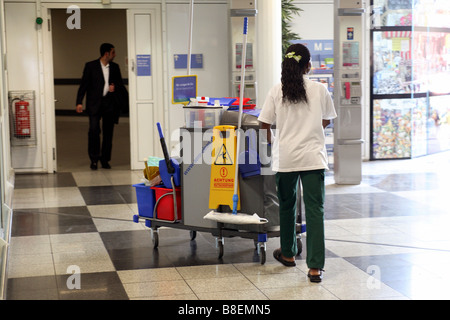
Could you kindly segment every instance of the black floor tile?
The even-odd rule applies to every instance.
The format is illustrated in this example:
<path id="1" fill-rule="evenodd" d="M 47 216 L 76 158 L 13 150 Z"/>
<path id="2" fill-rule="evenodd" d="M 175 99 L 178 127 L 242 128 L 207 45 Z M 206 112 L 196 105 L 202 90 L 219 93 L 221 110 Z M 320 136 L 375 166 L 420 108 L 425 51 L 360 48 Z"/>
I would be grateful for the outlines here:
<path id="1" fill-rule="evenodd" d="M 124 187 L 122 188 L 119 186 L 90 186 L 88 187 L 79 187 L 80 192 L 82 195 L 86 204 L 89 205 L 99 205 L 116 204 L 120 204 L 131 203 L 133 199 L 130 193 L 132 189 L 128 190 Z M 136 198 L 134 198 L 134 202 L 136 202 Z"/>
<path id="2" fill-rule="evenodd" d="M 72 233 L 95 232 L 97 231 L 96 227 L 86 206 L 81 207 L 46 208 L 30 209 L 21 209 L 14 212 L 12 223 L 11 232 L 12 236 L 27 236 L 36 235 L 57 234 Z"/>
<path id="3" fill-rule="evenodd" d="M 63 172 L 62 173 L 44 174 L 17 174 L 15 177 L 15 181 L 14 186 L 16 189 L 27 188 L 44 188 L 67 187 L 72 187 L 76 186 L 76 183 L 71 172 Z"/>
<path id="4" fill-rule="evenodd" d="M 327 219 L 348 218 L 361 218 L 382 217 L 405 216 L 422 215 L 425 213 L 439 213 L 438 209 L 434 209 L 417 202 L 386 192 L 380 193 L 352 194 L 331 194 L 326 196 L 325 201 L 325 212 Z"/>
<path id="5" fill-rule="evenodd" d="M 436 173 L 410 173 L 406 174 L 394 174 L 377 176 L 377 182 L 371 185 L 383 190 L 391 192 L 400 191 L 423 190 L 431 190 L 436 189 L 440 187 L 440 176 Z"/>
<path id="6" fill-rule="evenodd" d="M 130 185 L 124 185 L 120 186 L 114 186 L 114 190 L 119 194 L 120 194 L 126 203 L 137 203 L 136 192 L 134 187 Z"/>
<path id="7" fill-rule="evenodd" d="M 156 249 L 147 247 L 142 247 L 140 248 L 114 249 L 108 250 L 111 260 L 116 270 L 131 270 L 138 269 L 157 268 L 174 267 L 174 265 L 170 259 L 166 255 L 163 250 Z"/>
<path id="8" fill-rule="evenodd" d="M 351 263 L 363 271 L 371 274 L 375 272 L 377 273 L 372 275 L 384 283 L 391 283 L 396 284 L 397 287 L 392 287 L 396 290 L 402 293 L 404 284 L 411 281 L 417 277 L 418 272 L 427 273 L 426 269 L 421 268 L 420 265 L 411 264 L 411 259 L 417 254 L 391 254 L 389 255 L 366 256 L 356 257 L 346 257 L 345 260 Z M 400 285 L 402 286 L 401 291 L 396 288 Z"/>
<path id="9" fill-rule="evenodd" d="M 375 265 L 380 267 L 401 267 L 411 265 L 407 260 L 408 258 L 408 254 L 391 254 L 387 255 L 362 256 L 356 257 L 345 257 L 344 259 L 365 272 L 369 266 Z"/>
<path id="10" fill-rule="evenodd" d="M 48 231 L 49 229 L 49 234 L 59 234 L 78 233 L 82 233 L 97 232 L 98 231 L 92 219 L 93 218 L 79 218 L 63 216 L 59 215 L 60 216 L 52 215 L 54 216 L 48 215 L 49 226 Z"/>
<path id="11" fill-rule="evenodd" d="M 45 235 L 49 234 L 49 228 L 47 219 L 45 214 L 38 213 L 32 212 L 28 212 L 14 211 L 12 220 L 11 229 L 11 237 L 20 236 Z"/>
<path id="12" fill-rule="evenodd" d="M 55 276 L 42 276 L 40 277 L 35 277 L 13 278 L 8 279 L 7 283 L 6 300 L 57 300 L 59 299 L 56 279 Z"/>
<path id="13" fill-rule="evenodd" d="M 61 300 L 128 300 L 128 297 L 117 273 L 118 272 L 103 272 L 99 273 L 81 273 L 79 278 L 80 282 L 80 289 L 75 288 L 70 290 L 67 281 L 68 281 L 72 284 L 72 278 L 68 279 L 73 275 L 60 275 L 56 277 L 59 296 Z"/>
<path id="14" fill-rule="evenodd" d="M 13 212 L 24 212 L 22 213 L 29 212 L 39 213 L 60 214 L 66 214 L 80 216 L 86 216 L 90 217 L 90 213 L 87 207 L 85 206 L 74 206 L 70 207 L 53 207 L 22 209 L 18 209 Z"/>
<path id="15" fill-rule="evenodd" d="M 412 294 L 414 291 L 412 287 L 414 286 L 410 279 L 403 279 L 399 280 L 389 280 L 383 283 L 385 284 L 403 295 L 411 299 L 412 298 Z"/>
<path id="16" fill-rule="evenodd" d="M 151 238 L 150 230 L 138 230 L 134 231 L 128 231 L 106 232 L 99 232 L 106 249 L 108 250 L 119 249 L 140 248 L 144 247 L 149 248 L 149 247 L 153 248 L 153 244 Z"/>

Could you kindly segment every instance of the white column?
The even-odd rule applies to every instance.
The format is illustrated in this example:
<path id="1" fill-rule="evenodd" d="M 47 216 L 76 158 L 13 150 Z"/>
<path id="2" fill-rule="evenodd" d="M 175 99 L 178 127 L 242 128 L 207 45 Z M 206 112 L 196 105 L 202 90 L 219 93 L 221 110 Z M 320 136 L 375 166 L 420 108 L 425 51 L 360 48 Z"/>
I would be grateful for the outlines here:
<path id="1" fill-rule="evenodd" d="M 264 102 L 267 94 L 272 86 L 281 81 L 282 46 L 282 23 L 281 0 L 259 0 L 257 3 L 256 40 L 256 62 L 257 98 L 257 107 L 262 108 Z"/>

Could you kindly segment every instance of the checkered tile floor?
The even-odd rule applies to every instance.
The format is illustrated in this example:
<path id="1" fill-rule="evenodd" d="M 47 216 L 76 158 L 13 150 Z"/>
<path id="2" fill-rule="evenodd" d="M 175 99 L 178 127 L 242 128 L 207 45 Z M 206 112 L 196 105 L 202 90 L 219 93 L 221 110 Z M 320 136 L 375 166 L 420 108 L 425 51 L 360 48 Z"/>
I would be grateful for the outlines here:
<path id="1" fill-rule="evenodd" d="M 279 238 L 270 238 L 267 244 L 267 262 L 262 266 L 252 240 L 235 237 L 225 239 L 225 253 L 219 260 L 214 238 L 210 233 L 198 232 L 196 239 L 191 241 L 188 229 L 160 228 L 158 249 L 154 249 L 150 230 L 141 223 L 133 223 L 132 218 L 137 212 L 135 191 L 132 185 L 140 182 L 142 172 L 116 169 L 16 176 L 13 206 L 12 236 L 9 251 L 6 299 L 196 299 L 256 299 L 260 300 L 297 299 L 449 299 L 450 276 L 442 271 L 450 267 L 450 235 L 448 231 L 450 212 L 447 199 L 450 184 L 449 152 L 412 160 L 367 162 L 363 163 L 363 182 L 356 186 L 336 186 L 331 173 L 327 176 L 326 217 L 326 262 L 324 280 L 319 284 L 311 284 L 306 277 L 305 252 L 297 258 L 297 267 L 288 269 L 272 259 L 272 251 L 279 246 Z M 74 266 L 80 269 L 80 289 L 70 287 Z"/>

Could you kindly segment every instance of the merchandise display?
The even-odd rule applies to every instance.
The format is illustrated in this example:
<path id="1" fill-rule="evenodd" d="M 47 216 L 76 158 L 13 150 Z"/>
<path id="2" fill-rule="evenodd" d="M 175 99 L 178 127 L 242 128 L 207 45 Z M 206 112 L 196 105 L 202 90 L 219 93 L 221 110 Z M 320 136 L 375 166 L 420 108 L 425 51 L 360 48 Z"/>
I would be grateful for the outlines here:
<path id="1" fill-rule="evenodd" d="M 409 99 L 388 99 L 384 100 L 375 100 L 373 112 L 373 154 L 376 159 L 393 158 L 407 158 L 411 157 L 411 108 Z"/>
<path id="2" fill-rule="evenodd" d="M 372 159 L 411 158 L 450 149 L 450 126 L 449 122 L 450 100 L 450 31 L 450 8 L 448 0 L 373 0 L 373 27 L 371 31 L 372 51 L 372 86 L 371 90 L 372 100 Z"/>

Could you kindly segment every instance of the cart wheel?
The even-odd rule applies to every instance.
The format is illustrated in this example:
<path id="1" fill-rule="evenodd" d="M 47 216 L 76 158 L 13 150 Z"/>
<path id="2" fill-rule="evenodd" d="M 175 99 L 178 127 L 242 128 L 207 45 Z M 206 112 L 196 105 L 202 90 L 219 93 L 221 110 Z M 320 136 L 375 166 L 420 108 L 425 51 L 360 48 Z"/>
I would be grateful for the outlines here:
<path id="1" fill-rule="evenodd" d="M 155 250 L 158 247 L 159 243 L 159 234 L 157 230 L 151 231 L 153 231 L 152 234 L 152 240 L 154 247 Z"/>
<path id="2" fill-rule="evenodd" d="M 191 230 L 190 233 L 190 237 L 191 241 L 195 240 L 197 233 L 195 230 Z"/>
<path id="3" fill-rule="evenodd" d="M 260 246 L 260 250 L 261 262 L 262 265 L 265 264 L 266 260 L 266 247 L 264 243 L 263 242 Z"/>
<path id="4" fill-rule="evenodd" d="M 297 255 L 300 255 L 302 252 L 303 247 L 302 246 L 302 242 L 300 237 L 297 237 L 297 246 L 298 252 L 297 250 Z"/>
<path id="5" fill-rule="evenodd" d="M 219 239 L 216 239 L 217 243 L 217 247 L 219 251 L 219 253 L 218 257 L 220 260 L 223 256 L 224 251 L 223 238 Z"/>

